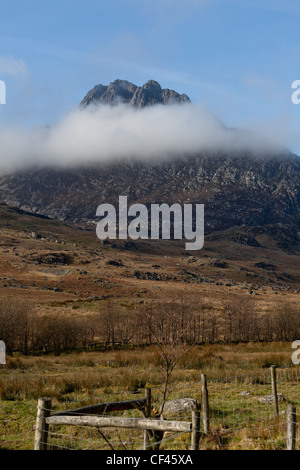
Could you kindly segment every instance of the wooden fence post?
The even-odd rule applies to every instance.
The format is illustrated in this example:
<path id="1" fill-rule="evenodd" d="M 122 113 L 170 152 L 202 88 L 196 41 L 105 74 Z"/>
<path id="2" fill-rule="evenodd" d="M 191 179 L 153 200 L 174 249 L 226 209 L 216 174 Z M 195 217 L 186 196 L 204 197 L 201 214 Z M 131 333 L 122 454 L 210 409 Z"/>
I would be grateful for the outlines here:
<path id="1" fill-rule="evenodd" d="M 204 434 L 208 435 L 209 431 L 209 403 L 208 396 L 207 379 L 205 374 L 201 374 L 202 394 L 202 404 L 203 422 L 203 426 Z"/>
<path id="2" fill-rule="evenodd" d="M 200 436 L 200 409 L 197 402 L 196 406 L 192 411 L 192 426 L 191 445 L 191 450 L 199 450 Z"/>
<path id="3" fill-rule="evenodd" d="M 270 369 L 271 369 L 271 378 L 272 388 L 273 402 L 275 419 L 277 420 L 279 415 L 279 408 L 278 399 L 277 386 L 276 367 L 275 365 L 272 365 Z"/>
<path id="4" fill-rule="evenodd" d="M 151 416 L 151 400 L 152 402 L 151 393 L 151 388 L 146 388 L 145 391 L 146 405 L 144 413 L 145 418 L 150 418 Z M 150 448 L 150 438 L 149 431 L 145 430 L 144 430 L 144 441 L 143 450 L 149 450 Z"/>
<path id="5" fill-rule="evenodd" d="M 37 415 L 35 433 L 34 450 L 47 450 L 48 429 L 49 427 L 46 422 L 46 418 L 50 417 L 52 402 L 51 398 L 40 398 L 38 401 L 37 411 Z"/>
<path id="6" fill-rule="evenodd" d="M 290 405 L 288 406 L 287 415 L 287 450 L 295 450 L 296 436 L 296 409 L 294 406 Z"/>

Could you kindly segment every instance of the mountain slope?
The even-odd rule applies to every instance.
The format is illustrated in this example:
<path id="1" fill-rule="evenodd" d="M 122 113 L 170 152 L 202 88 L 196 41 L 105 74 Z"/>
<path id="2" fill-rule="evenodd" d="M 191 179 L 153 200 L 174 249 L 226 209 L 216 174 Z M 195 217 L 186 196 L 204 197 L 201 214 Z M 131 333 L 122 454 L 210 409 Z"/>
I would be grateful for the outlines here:
<path id="1" fill-rule="evenodd" d="M 274 236 L 280 232 L 282 247 L 286 243 L 287 248 L 300 246 L 300 158 L 287 152 L 275 155 L 239 152 L 233 153 L 223 151 L 218 153 L 205 152 L 174 159 L 151 162 L 139 161 L 128 161 L 114 162 L 108 165 L 97 164 L 68 169 L 43 169 L 22 171 L 0 177 L 0 201 L 28 211 L 64 221 L 88 225 L 95 223 L 95 215 L 98 205 L 105 202 L 117 205 L 119 196 L 127 194 L 129 204 L 140 202 L 145 204 L 156 203 L 205 203 L 205 215 L 206 233 L 244 225 L 251 227 L 273 226 Z M 101 85 L 97 86 L 87 94 L 82 103 L 85 107 L 91 103 L 107 103 L 114 104 L 120 100 L 134 106 L 142 107 L 157 103 L 168 103 L 170 98 L 184 102 L 187 97 L 168 90 L 162 90 L 157 82 L 149 81 L 142 88 L 125 81 L 117 80 L 107 87 Z"/>
<path id="2" fill-rule="evenodd" d="M 69 170 L 46 169 L 22 172 L 0 179 L 0 199 L 10 205 L 61 220 L 87 223 L 94 220 L 97 206 L 105 201 L 117 205 L 119 195 L 127 195 L 130 204 L 135 202 L 150 203 L 156 202 L 179 203 L 197 202 L 206 204 L 206 227 L 208 231 L 225 229 L 233 226 L 245 224 L 251 226 L 280 223 L 300 230 L 300 158 L 293 156 L 256 158 L 249 156 L 232 156 L 224 154 L 220 156 L 212 155 L 199 155 L 175 161 L 152 164 L 127 162 L 115 163 L 109 166 L 98 166 Z"/>

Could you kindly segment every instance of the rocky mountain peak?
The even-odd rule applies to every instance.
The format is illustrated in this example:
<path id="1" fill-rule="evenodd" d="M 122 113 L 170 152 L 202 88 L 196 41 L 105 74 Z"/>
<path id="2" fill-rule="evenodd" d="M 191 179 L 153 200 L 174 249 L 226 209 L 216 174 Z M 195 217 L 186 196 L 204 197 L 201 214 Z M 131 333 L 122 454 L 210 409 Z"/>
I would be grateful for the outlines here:
<path id="1" fill-rule="evenodd" d="M 116 79 L 107 86 L 101 84 L 97 85 L 88 92 L 81 103 L 81 106 L 86 106 L 92 104 L 112 104 L 125 103 L 140 108 L 156 104 L 161 104 L 180 103 L 191 102 L 186 94 L 180 94 L 173 90 L 166 89 L 162 89 L 158 81 L 150 80 L 141 87 L 125 80 Z"/>
<path id="2" fill-rule="evenodd" d="M 152 161 L 144 159 L 113 161 L 108 165 L 103 163 L 87 164 L 78 167 L 62 169 L 54 168 L 29 169 L 6 175 L 0 175 L 0 201 L 20 209 L 67 222 L 71 221 L 89 226 L 94 224 L 96 207 L 103 202 L 117 204 L 119 195 L 127 195 L 130 204 L 135 203 L 149 204 L 154 203 L 205 203 L 205 214 L 206 234 L 238 227 L 256 227 L 258 231 L 267 230 L 274 239 L 280 239 L 281 248 L 292 250 L 300 247 L 300 158 L 287 151 L 267 153 L 263 150 L 255 152 L 238 151 L 234 152 L 225 150 L 216 152 L 203 151 L 190 155 L 180 155 L 171 159 L 159 158 Z M 156 104 L 179 103 L 191 102 L 186 95 L 180 95 L 176 91 L 162 88 L 158 82 L 150 80 L 141 87 L 127 81 L 118 79 L 107 85 L 97 85 L 89 91 L 82 102 L 82 106 L 93 104 L 115 104 L 121 102 L 139 108 Z M 238 129 L 229 129 L 228 132 L 241 133 Z M 244 243 L 244 234 L 240 240 Z"/>
<path id="3" fill-rule="evenodd" d="M 159 83 L 153 80 L 150 80 L 144 84 L 142 88 L 150 92 L 151 93 L 155 94 L 158 96 L 161 94 L 162 90 L 162 89 Z"/>

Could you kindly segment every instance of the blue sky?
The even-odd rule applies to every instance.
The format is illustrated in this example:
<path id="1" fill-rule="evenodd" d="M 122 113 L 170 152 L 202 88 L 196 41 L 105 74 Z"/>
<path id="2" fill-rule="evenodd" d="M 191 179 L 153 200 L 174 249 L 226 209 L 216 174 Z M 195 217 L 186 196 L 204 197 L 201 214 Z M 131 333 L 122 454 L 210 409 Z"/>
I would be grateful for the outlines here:
<path id="1" fill-rule="evenodd" d="M 216 114 L 226 125 L 236 127 L 263 126 L 291 131 L 290 147 L 300 154 L 300 107 L 291 103 L 291 83 L 300 78 L 299 60 L 300 54 L 300 1 L 294 0 L 168 0 L 16 0 L 2 0 L 0 6 L 0 79 L 7 83 L 7 105 L 0 107 L 0 123 L 28 126 L 52 124 L 79 103 L 88 90 L 98 83 L 106 84 L 119 77 L 141 85 L 151 78 L 159 81 L 161 85 L 188 94 L 193 101 L 202 103 Z"/>

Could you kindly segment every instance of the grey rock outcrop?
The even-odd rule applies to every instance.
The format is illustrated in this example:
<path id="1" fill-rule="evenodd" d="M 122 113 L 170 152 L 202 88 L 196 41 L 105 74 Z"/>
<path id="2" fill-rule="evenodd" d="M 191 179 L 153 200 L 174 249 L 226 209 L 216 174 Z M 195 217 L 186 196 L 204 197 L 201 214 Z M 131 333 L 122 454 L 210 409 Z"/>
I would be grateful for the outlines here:
<path id="1" fill-rule="evenodd" d="M 159 83 L 153 80 L 150 80 L 141 87 L 137 86 L 132 83 L 125 80 L 116 79 L 107 86 L 101 85 L 96 85 L 93 89 L 89 91 L 81 103 L 81 106 L 86 106 L 92 104 L 114 104 L 123 103 L 131 105 L 135 107 L 140 108 L 156 104 L 184 103 L 190 101 L 187 95 L 183 94 L 181 95 L 174 90 L 162 89 Z"/>

